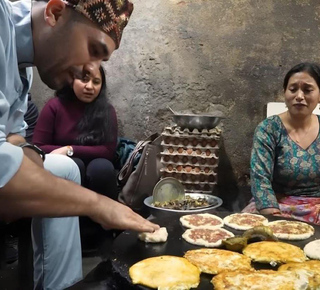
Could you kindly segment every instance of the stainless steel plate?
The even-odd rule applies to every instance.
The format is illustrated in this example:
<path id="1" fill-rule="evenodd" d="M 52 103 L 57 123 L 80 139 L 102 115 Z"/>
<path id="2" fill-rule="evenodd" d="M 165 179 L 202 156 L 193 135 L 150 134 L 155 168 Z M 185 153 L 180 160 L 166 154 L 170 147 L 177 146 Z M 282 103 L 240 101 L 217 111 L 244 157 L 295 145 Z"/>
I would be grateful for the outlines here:
<path id="1" fill-rule="evenodd" d="M 201 198 L 205 198 L 208 202 L 210 206 L 198 207 L 194 209 L 185 210 L 171 209 L 156 207 L 152 205 L 153 201 L 153 197 L 152 196 L 148 197 L 144 200 L 144 204 L 150 209 L 152 214 L 161 211 L 173 212 L 178 213 L 185 213 L 183 214 L 192 213 L 197 213 L 211 209 L 216 208 L 222 205 L 222 201 L 219 197 L 207 194 L 190 193 L 186 193 L 185 195 L 195 199 Z"/>

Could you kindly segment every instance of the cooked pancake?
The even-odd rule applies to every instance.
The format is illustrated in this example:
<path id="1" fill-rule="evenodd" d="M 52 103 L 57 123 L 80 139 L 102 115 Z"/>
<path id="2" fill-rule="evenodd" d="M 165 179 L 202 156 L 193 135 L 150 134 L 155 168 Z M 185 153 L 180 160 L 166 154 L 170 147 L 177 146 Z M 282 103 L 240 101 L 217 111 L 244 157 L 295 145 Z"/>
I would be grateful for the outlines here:
<path id="1" fill-rule="evenodd" d="M 269 263 L 274 262 L 278 263 L 301 262 L 306 261 L 306 257 L 302 249 L 296 246 L 287 243 L 270 241 L 263 241 L 259 242 L 250 244 L 244 248 L 243 253 L 245 255 L 252 259 L 253 261 L 263 263 Z"/>
<path id="2" fill-rule="evenodd" d="M 226 250 L 216 249 L 199 249 L 195 250 L 190 250 L 185 253 L 184 257 L 189 261 L 200 269 L 202 273 L 215 274 L 225 271 L 246 270 L 254 270 L 251 266 L 251 259 L 241 254 L 234 252 Z"/>
<path id="3" fill-rule="evenodd" d="M 268 225 L 271 229 L 273 233 L 276 237 L 280 239 L 295 240 L 301 240 L 306 239 L 310 237 L 314 234 L 314 228 L 310 225 L 306 223 L 298 221 L 278 220 L 276 221 L 270 222 Z"/>
<path id="4" fill-rule="evenodd" d="M 181 257 L 171 256 L 159 256 L 146 259 L 139 262 L 130 267 L 129 272 L 133 284 L 140 284 L 151 288 L 162 289 L 185 289 L 196 288 L 200 281 L 200 270 L 186 259 Z"/>
<path id="5" fill-rule="evenodd" d="M 278 271 L 289 271 L 294 272 L 297 276 L 301 276 L 304 271 L 307 274 L 308 280 L 309 289 L 320 289 L 320 261 L 314 260 L 309 260 L 311 261 L 307 261 L 299 263 L 291 263 L 285 264 L 279 267 Z"/>
<path id="6" fill-rule="evenodd" d="M 259 271 L 245 271 L 223 272 L 214 277 L 212 281 L 215 290 L 224 290 L 228 289 L 237 290 L 264 290 L 268 289 L 273 290 L 282 290 L 305 289 L 310 289 L 305 287 L 308 280 L 306 274 L 302 274 L 300 278 L 293 272 L 287 271 L 283 271 L 261 270 Z"/>

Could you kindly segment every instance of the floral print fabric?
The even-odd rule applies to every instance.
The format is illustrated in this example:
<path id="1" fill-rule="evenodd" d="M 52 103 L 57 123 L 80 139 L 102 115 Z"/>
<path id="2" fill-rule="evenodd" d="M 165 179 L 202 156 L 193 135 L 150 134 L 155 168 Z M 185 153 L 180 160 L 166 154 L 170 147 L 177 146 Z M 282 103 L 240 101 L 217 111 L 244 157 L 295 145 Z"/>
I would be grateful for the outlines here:
<path id="1" fill-rule="evenodd" d="M 255 131 L 251 156 L 251 191 L 255 201 L 255 207 L 259 210 L 266 208 L 280 208 L 279 203 L 280 197 L 287 196 L 311 197 L 320 197 L 320 139 L 319 134 L 308 148 L 304 149 L 291 139 L 279 116 L 275 115 L 266 119 L 258 125 Z M 316 199 L 315 203 L 319 203 L 320 199 Z"/>

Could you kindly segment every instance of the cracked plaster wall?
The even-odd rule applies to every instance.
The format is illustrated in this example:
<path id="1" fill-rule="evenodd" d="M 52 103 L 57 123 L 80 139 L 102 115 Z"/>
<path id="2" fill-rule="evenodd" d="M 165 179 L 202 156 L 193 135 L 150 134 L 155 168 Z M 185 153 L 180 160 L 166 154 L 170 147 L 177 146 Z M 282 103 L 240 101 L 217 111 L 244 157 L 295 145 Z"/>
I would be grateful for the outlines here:
<path id="1" fill-rule="evenodd" d="M 167 109 L 167 104 L 176 110 L 192 109 L 203 110 L 211 103 L 222 105 L 225 110 L 226 118 L 221 125 L 223 129 L 223 140 L 220 163 L 220 182 L 224 191 L 236 191 L 239 185 L 247 185 L 247 176 L 249 172 L 250 149 L 254 130 L 257 124 L 265 118 L 266 103 L 270 101 L 282 101 L 282 80 L 286 71 L 296 64 L 303 61 L 319 61 L 320 33 L 320 4 L 318 0 L 189 0 L 182 1 L 172 0 L 134 0 L 135 8 L 129 24 L 125 30 L 120 48 L 105 65 L 111 101 L 117 110 L 121 134 L 132 139 L 141 139 L 156 131 L 160 132 L 169 123 L 170 113 Z M 32 92 L 40 109 L 48 97 L 52 96 L 52 92 L 43 85 L 36 75 Z"/>

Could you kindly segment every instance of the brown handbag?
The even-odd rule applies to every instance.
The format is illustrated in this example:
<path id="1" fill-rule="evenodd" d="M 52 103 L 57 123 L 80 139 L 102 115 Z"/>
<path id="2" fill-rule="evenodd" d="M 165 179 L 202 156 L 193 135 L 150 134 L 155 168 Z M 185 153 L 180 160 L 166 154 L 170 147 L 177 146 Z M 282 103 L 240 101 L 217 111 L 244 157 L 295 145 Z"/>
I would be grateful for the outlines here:
<path id="1" fill-rule="evenodd" d="M 123 188 L 119 194 L 118 200 L 135 210 L 141 210 L 143 206 L 143 202 L 146 197 L 152 195 L 153 189 L 156 184 L 160 179 L 160 169 L 162 166 L 160 160 L 161 145 L 160 145 L 162 137 L 155 133 L 145 140 L 139 142 L 117 176 L 119 184 Z M 135 170 L 133 167 L 133 161 L 139 153 L 141 156 Z"/>

